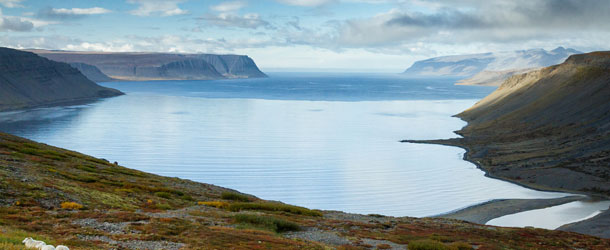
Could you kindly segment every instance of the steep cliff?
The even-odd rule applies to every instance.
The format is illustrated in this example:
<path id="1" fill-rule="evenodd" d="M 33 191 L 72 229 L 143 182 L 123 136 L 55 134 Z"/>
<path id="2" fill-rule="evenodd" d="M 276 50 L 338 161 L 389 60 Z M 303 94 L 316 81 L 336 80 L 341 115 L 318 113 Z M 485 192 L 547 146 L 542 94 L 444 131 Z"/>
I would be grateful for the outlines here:
<path id="1" fill-rule="evenodd" d="M 415 62 L 415 63 L 403 73 L 412 76 L 435 76 L 458 77 L 470 77 L 475 75 L 480 72 L 487 71 L 487 74 L 480 75 L 473 79 L 468 79 L 465 83 L 472 85 L 486 85 L 487 77 L 505 77 L 500 80 L 496 80 L 497 85 L 512 74 L 502 74 L 503 72 L 543 67 L 549 66 L 563 62 L 568 56 L 582 52 L 571 49 L 567 49 L 559 47 L 550 51 L 542 49 L 536 49 L 488 53 L 437 57 Z"/>
<path id="2" fill-rule="evenodd" d="M 249 57 L 245 56 L 233 55 L 219 55 L 203 54 L 199 56 L 211 64 L 212 64 L 217 71 L 225 76 L 230 77 L 235 77 L 239 78 L 243 77 L 254 78 L 260 78 L 267 77 L 267 75 L 260 71 L 253 60 Z"/>
<path id="3" fill-rule="evenodd" d="M 52 60 L 71 63 L 84 63 L 92 65 L 98 68 L 105 74 L 113 78 L 123 80 L 185 80 L 189 79 L 204 80 L 230 78 L 247 78 L 266 77 L 266 75 L 260 71 L 252 59 L 246 56 L 234 55 L 192 54 L 150 53 L 112 53 L 90 52 L 49 51 L 45 50 L 33 50 L 31 51 Z"/>
<path id="4" fill-rule="evenodd" d="M 113 89 L 102 87 L 88 79 L 76 69 L 65 63 L 56 62 L 36 55 L 37 54 L 6 48 L 0 48 L 0 111 L 7 110 L 25 108 L 44 105 L 51 105 L 121 95 L 120 91 Z"/>
<path id="5" fill-rule="evenodd" d="M 70 63 L 71 66 L 77 69 L 84 75 L 89 79 L 95 82 L 107 82 L 115 80 L 102 73 L 96 66 L 95 68 L 95 66 L 83 63 Z"/>
<path id="6" fill-rule="evenodd" d="M 562 64 L 511 77 L 494 92 L 469 109 L 457 115 L 469 124 L 459 132 L 465 137 L 458 142 L 468 148 L 468 158 L 479 163 L 490 175 L 540 188 L 579 191 L 610 195 L 610 52 L 595 52 L 586 54 L 572 55 Z"/>

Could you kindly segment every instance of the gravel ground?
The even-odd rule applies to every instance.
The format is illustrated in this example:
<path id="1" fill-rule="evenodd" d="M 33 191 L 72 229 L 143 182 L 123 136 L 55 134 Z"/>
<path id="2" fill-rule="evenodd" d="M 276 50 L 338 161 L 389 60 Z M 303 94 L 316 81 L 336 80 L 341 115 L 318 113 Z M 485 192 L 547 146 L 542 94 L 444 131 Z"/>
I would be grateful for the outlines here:
<path id="1" fill-rule="evenodd" d="M 92 235 L 78 235 L 77 237 L 82 240 L 89 241 L 99 241 L 111 244 L 116 246 L 120 249 L 148 250 L 178 250 L 184 247 L 185 244 L 166 241 L 140 241 L 136 240 L 124 241 L 119 241 L 113 240 L 106 236 Z"/>
<path id="2" fill-rule="evenodd" d="M 364 242 L 362 243 L 373 246 L 373 249 L 377 249 L 376 247 L 379 245 L 383 244 L 390 245 L 388 246 L 392 247 L 387 249 L 394 250 L 403 250 L 407 249 L 407 245 L 405 245 L 394 243 L 390 241 L 383 240 L 367 239 L 365 238 L 361 240 Z"/>
<path id="3" fill-rule="evenodd" d="M 79 225 L 85 227 L 91 228 L 111 234 L 115 235 L 116 234 L 122 234 L 129 233 L 124 229 L 132 222 L 127 222 L 113 223 L 105 222 L 101 223 L 94 219 L 82 219 L 73 221 L 72 224 Z M 135 233 L 140 233 L 134 230 L 128 232 Z"/>
<path id="4" fill-rule="evenodd" d="M 561 226 L 557 230 L 567 231 L 580 233 L 592 235 L 597 236 L 603 238 L 610 239 L 610 208 L 597 215 L 591 218 L 586 220 L 565 225 Z"/>
<path id="5" fill-rule="evenodd" d="M 321 230 L 316 228 L 310 228 L 305 231 L 300 231 L 288 233 L 283 236 L 293 239 L 301 239 L 307 241 L 313 241 L 320 242 L 331 245 L 335 245 L 337 246 L 341 245 L 352 244 L 347 238 L 340 236 L 335 232 Z"/>

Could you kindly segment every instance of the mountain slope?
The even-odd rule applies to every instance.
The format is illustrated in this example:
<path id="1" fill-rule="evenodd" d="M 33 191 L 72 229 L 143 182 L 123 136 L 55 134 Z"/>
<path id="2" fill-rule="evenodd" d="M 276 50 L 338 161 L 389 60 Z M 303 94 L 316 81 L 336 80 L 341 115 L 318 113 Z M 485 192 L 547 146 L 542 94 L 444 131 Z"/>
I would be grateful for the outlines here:
<path id="1" fill-rule="evenodd" d="M 597 193 L 603 195 L 610 195 L 610 52 L 596 52 L 570 56 L 564 63 L 509 78 L 494 92 L 469 109 L 457 115 L 469 123 L 459 133 L 465 136 L 461 143 L 470 149 L 467 156 L 472 160 L 480 163 L 489 174 L 528 185 L 537 185 L 541 187 Z"/>
<path id="2" fill-rule="evenodd" d="M 67 245 L 71 250 L 92 249 L 338 249 L 407 249 L 407 243 L 412 250 L 416 244 L 425 249 L 496 249 L 526 249 L 534 247 L 545 249 L 609 249 L 610 240 L 574 233 L 536 229 L 508 228 L 478 225 L 456 220 L 433 218 L 388 217 L 380 215 L 366 215 L 350 214 L 334 211 L 319 211 L 261 199 L 217 186 L 150 174 L 122 167 L 115 163 L 6 134 L 0 132 L 0 233 L 0 249 L 21 249 L 23 237 L 43 238 L 47 243 Z"/>
<path id="3" fill-rule="evenodd" d="M 28 52 L 5 48 L 0 48 L 0 111 L 4 110 L 17 109 L 45 105 L 52 105 L 70 102 L 90 100 L 98 98 L 117 96 L 122 94 L 119 90 L 102 87 L 88 79 L 76 69 L 65 63 L 55 62 Z"/>
<path id="4" fill-rule="evenodd" d="M 504 82 L 497 90 L 457 116 L 469 123 L 458 132 L 463 138 L 424 141 L 404 140 L 403 142 L 440 144 L 462 147 L 466 149 L 465 159 L 469 160 L 485 171 L 487 176 L 502 179 L 537 189 L 589 194 L 595 197 L 610 198 L 610 51 L 573 55 L 561 64 L 513 76 Z M 562 226 L 559 230 L 574 231 L 610 238 L 610 209 L 596 216 L 584 221 Z"/>
<path id="5" fill-rule="evenodd" d="M 504 81 L 512 76 L 529 72 L 539 68 L 528 68 L 526 69 L 516 69 L 497 71 L 491 71 L 485 70 L 480 72 L 469 78 L 460 80 L 455 85 L 466 85 L 489 86 L 500 86 Z"/>
<path id="6" fill-rule="evenodd" d="M 205 80 L 231 78 L 247 78 L 266 77 L 266 75 L 260 71 L 252 59 L 246 56 L 234 55 L 190 54 L 155 53 L 76 52 L 63 51 L 31 50 L 33 52 L 52 60 L 71 63 L 83 63 L 92 65 L 98 68 L 105 74 L 115 79 L 140 81 L 143 80 L 186 80 L 190 79 L 201 80 Z"/>
<path id="7" fill-rule="evenodd" d="M 477 54 L 438 57 L 416 62 L 403 73 L 412 76 L 435 76 L 458 77 L 469 77 L 483 71 L 497 72 L 499 71 L 518 70 L 548 66 L 563 62 L 569 55 L 581 53 L 572 49 L 566 49 L 561 46 L 553 50 L 549 51 L 542 49 L 523 50 L 508 52 L 500 52 Z"/>
<path id="8" fill-rule="evenodd" d="M 77 69 L 84 75 L 89 79 L 95 82 L 107 82 L 115 80 L 102 73 L 96 66 L 95 68 L 95 66 L 83 63 L 70 63 L 71 66 Z"/>

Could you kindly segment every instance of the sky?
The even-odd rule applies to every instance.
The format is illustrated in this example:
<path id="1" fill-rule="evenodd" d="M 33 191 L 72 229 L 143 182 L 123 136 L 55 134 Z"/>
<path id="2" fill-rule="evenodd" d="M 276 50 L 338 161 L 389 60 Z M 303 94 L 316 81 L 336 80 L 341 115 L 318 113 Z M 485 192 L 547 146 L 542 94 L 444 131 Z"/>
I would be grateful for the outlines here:
<path id="1" fill-rule="evenodd" d="M 610 1 L 606 0 L 337 0 L 245 0 L 226 1 L 204 0 L 0 0 L 0 46 L 23 49 L 32 48 L 83 51 L 156 52 L 239 54 L 250 55 L 262 70 L 312 71 L 401 72 L 415 61 L 437 56 L 531 49 L 536 48 L 552 49 L 559 46 L 569 47 L 582 51 L 609 50 L 610 32 Z"/>

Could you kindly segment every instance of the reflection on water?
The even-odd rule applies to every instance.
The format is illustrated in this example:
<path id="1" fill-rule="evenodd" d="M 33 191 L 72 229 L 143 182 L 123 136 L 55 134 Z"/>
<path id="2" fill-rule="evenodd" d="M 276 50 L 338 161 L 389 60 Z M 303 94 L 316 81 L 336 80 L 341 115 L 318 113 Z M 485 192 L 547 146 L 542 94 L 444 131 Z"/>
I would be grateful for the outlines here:
<path id="1" fill-rule="evenodd" d="M 590 218 L 598 214 L 603 210 L 609 209 L 610 201 L 591 202 L 581 201 L 577 201 L 557 206 L 541 209 L 527 211 L 500 217 L 489 221 L 487 225 L 514 227 L 520 227 L 533 226 L 538 228 L 555 229 L 563 225 L 579 221 Z"/>
<path id="2" fill-rule="evenodd" d="M 400 144 L 401 139 L 425 139 L 454 137 L 453 132 L 466 123 L 450 116 L 467 108 L 492 89 L 463 88 L 446 81 L 427 82 L 381 77 L 298 77 L 293 78 L 283 77 L 251 80 L 113 83 L 107 85 L 125 91 L 127 95 L 76 107 L 54 108 L 0 114 L 0 130 L 49 144 L 71 149 L 119 163 L 128 167 L 168 176 L 174 176 L 232 188 L 264 198 L 315 208 L 403 216 L 424 216 L 437 214 L 493 199 L 508 198 L 554 198 L 563 194 L 536 191 L 486 177 L 474 165 L 462 160 L 463 149 L 436 145 Z"/>

